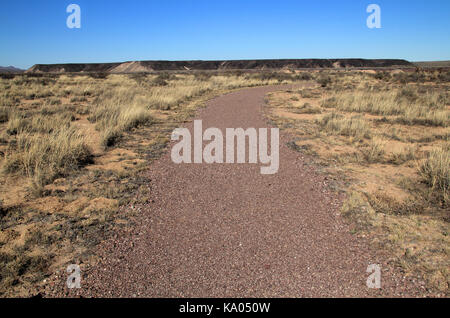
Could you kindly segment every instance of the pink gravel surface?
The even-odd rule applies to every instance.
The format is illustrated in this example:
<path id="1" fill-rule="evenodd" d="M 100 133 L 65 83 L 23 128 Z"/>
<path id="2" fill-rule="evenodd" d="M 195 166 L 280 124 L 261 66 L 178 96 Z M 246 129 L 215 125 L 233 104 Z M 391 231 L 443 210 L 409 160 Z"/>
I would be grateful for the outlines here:
<path id="1" fill-rule="evenodd" d="M 344 197 L 331 190 L 325 175 L 319 173 L 307 157 L 285 145 L 291 140 L 289 134 L 280 133 L 280 165 L 278 173 L 273 175 L 261 175 L 260 164 L 173 164 L 169 151 L 149 167 L 148 176 L 153 202 L 138 208 L 140 213 L 133 228 L 100 244 L 97 251 L 102 261 L 83 272 L 81 290 L 69 291 L 65 286 L 66 273 L 53 277 L 54 284 L 45 291 L 45 296 L 124 297 L 365 297 L 388 296 L 419 296 L 425 294 L 423 283 L 411 278 L 407 279 L 387 261 L 387 256 L 371 247 L 369 242 L 351 233 L 349 224 L 338 214 Z M 226 128 L 270 127 L 262 113 L 264 97 L 268 92 L 287 88 L 274 86 L 239 90 L 208 101 L 207 107 L 198 112 L 196 119 L 203 119 L 203 129 L 216 126 L 224 132 Z M 377 291 L 366 287 L 368 264 L 382 264 L 382 288 Z M 187 127 L 192 131 L 194 126 L 191 122 Z"/>

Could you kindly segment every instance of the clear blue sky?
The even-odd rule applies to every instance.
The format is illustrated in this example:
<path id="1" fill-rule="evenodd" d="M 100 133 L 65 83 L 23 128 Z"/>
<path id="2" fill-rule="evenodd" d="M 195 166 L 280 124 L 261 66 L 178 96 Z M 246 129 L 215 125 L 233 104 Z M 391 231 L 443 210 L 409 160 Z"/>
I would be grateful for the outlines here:
<path id="1" fill-rule="evenodd" d="M 450 0 L 292 0 L 221 0 L 70 0 L 0 0 L 0 65 L 27 68 L 37 63 L 114 62 L 133 60 L 240 59 L 287 58 L 338 58 L 351 57 L 374 58 L 404 58 L 412 61 L 425 60 L 450 60 Z M 382 29 L 369 29 L 366 25 L 366 7 L 373 2 L 381 6 Z M 69 29 L 66 25 L 66 8 L 71 2 L 81 6 L 81 29 Z"/>

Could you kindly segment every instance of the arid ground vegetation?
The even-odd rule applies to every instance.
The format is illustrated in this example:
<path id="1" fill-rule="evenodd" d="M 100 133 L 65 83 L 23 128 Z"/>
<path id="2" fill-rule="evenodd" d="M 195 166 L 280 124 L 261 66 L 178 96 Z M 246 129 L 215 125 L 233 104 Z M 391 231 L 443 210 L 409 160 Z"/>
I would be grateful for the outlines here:
<path id="1" fill-rule="evenodd" d="M 405 275 L 420 274 L 431 287 L 448 294 L 450 279 L 449 237 L 450 203 L 450 72 L 442 70 L 408 72 L 398 71 L 324 72 L 316 73 L 317 86 L 309 89 L 282 91 L 267 95 L 268 106 L 266 112 L 272 123 L 292 133 L 291 147 L 314 157 L 330 180 L 334 180 L 336 190 L 345 192 L 348 196 L 341 212 L 353 222 L 355 235 L 369 236 L 376 245 L 393 255 L 392 260 L 404 269 Z"/>
<path id="2" fill-rule="evenodd" d="M 242 87 L 286 83 L 302 80 L 302 75 L 269 72 L 245 74 L 240 72 L 216 73 L 212 71 L 186 74 L 165 73 L 153 74 L 44 74 L 4 75 L 0 80 L 0 231 L 0 296 L 33 295 L 49 273 L 64 270 L 68 263 L 89 263 L 95 261 L 94 246 L 109 235 L 114 227 L 127 225 L 136 205 L 152 199 L 143 172 L 151 161 L 159 156 L 165 148 L 173 129 L 181 125 L 193 115 L 195 110 L 212 96 Z"/>
<path id="3" fill-rule="evenodd" d="M 188 121 L 207 99 L 238 88 L 313 80 L 317 85 L 309 89 L 282 90 L 268 95 L 267 115 L 271 122 L 292 134 L 291 147 L 315 158 L 324 173 L 333 181 L 337 191 L 344 191 L 348 196 L 341 212 L 353 223 L 354 234 L 370 237 L 376 245 L 392 254 L 392 261 L 404 269 L 405 275 L 420 273 L 432 287 L 447 293 L 449 281 L 449 240 L 448 236 L 450 165 L 449 125 L 450 121 L 450 73 L 446 71 L 340 71 L 302 72 L 285 70 L 277 72 L 197 72 L 145 74 L 39 74 L 5 75 L 0 79 L 0 258 L 0 296 L 29 296 L 37 292 L 50 273 L 64 270 L 69 263 L 95 264 L 95 246 L 114 232 L 116 228 L 127 227 L 134 214 L 139 213 L 139 205 L 153 200 L 144 172 L 150 163 L 164 151 L 173 129 Z"/>

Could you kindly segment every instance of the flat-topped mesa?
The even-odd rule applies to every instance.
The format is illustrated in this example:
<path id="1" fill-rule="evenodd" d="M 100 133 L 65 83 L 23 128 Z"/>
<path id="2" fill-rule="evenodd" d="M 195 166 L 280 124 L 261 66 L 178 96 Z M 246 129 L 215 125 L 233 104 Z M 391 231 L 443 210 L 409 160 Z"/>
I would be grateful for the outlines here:
<path id="1" fill-rule="evenodd" d="M 196 61 L 135 61 L 120 63 L 54 64 L 36 64 L 25 72 L 32 73 L 75 73 L 84 72 L 131 73 L 161 71 L 177 71 L 200 70 L 248 70 L 293 69 L 312 69 L 335 68 L 383 68 L 406 67 L 415 67 L 413 64 L 405 60 L 397 59 L 268 59 L 264 60 L 232 60 L 210 61 L 194 60 Z"/>

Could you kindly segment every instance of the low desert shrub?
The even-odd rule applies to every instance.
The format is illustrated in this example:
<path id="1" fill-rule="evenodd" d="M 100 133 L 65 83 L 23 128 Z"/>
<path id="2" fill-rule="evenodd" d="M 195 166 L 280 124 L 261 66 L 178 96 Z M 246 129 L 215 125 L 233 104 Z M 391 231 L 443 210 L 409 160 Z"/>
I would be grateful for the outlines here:
<path id="1" fill-rule="evenodd" d="M 25 132 L 18 134 L 16 138 L 16 146 L 5 158 L 4 171 L 8 173 L 19 173 L 28 177 L 32 180 L 34 186 L 40 187 L 52 181 L 59 176 L 65 176 L 91 162 L 92 162 L 92 156 L 90 148 L 88 147 L 84 136 L 79 133 L 76 129 L 72 128 L 61 127 L 60 129 L 50 134 L 45 138 Z"/>
<path id="2" fill-rule="evenodd" d="M 385 152 L 384 149 L 385 141 L 382 140 L 378 138 L 373 138 L 369 143 L 367 147 L 363 147 L 362 152 L 363 156 L 368 163 L 375 163 L 381 161 Z"/>
<path id="3" fill-rule="evenodd" d="M 347 118 L 339 114 L 333 112 L 324 116 L 316 121 L 327 133 L 336 134 L 338 135 L 356 137 L 357 139 L 370 138 L 370 130 L 367 124 L 361 116 L 354 116 L 350 118 Z"/>
<path id="4" fill-rule="evenodd" d="M 448 205 L 449 203 L 450 173 L 450 148 L 448 144 L 447 146 L 431 151 L 427 159 L 420 165 L 419 170 L 421 176 L 423 181 L 429 186 L 435 196 L 445 204 Z"/>

